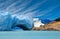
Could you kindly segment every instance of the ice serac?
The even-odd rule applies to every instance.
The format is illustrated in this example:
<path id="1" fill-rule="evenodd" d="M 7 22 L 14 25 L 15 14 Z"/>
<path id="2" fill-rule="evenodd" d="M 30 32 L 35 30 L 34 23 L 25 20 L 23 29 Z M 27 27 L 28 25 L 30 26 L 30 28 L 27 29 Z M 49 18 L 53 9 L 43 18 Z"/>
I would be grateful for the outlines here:
<path id="1" fill-rule="evenodd" d="M 8 14 L 0 13 L 0 28 L 1 32 L 3 29 L 4 31 L 7 30 L 11 30 L 13 20 L 11 16 L 11 14 Z"/>
<path id="2" fill-rule="evenodd" d="M 29 29 L 31 29 L 33 24 L 32 18 L 31 20 L 30 17 L 26 16 L 22 16 L 24 15 L 20 16 L 22 15 L 15 17 L 17 18 L 16 25 L 21 25 L 22 27 L 22 25 L 28 28 Z"/>

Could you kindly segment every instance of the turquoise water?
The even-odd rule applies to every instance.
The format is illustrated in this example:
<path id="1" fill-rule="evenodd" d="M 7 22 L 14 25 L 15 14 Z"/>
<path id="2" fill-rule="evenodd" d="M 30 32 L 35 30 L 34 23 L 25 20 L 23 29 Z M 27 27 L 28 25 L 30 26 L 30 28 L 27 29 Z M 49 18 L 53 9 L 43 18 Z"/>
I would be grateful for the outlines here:
<path id="1" fill-rule="evenodd" d="M 60 31 L 6 31 L 8 32 L 4 31 L 6 32 L 0 32 L 0 39 L 60 39 Z"/>

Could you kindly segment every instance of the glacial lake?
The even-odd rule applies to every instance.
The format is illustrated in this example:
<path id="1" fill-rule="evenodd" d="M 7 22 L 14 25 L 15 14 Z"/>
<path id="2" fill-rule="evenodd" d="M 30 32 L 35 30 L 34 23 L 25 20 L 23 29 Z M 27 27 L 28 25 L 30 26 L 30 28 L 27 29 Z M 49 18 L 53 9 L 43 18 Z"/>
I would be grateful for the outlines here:
<path id="1" fill-rule="evenodd" d="M 60 39 L 60 31 L 0 31 L 0 39 Z"/>

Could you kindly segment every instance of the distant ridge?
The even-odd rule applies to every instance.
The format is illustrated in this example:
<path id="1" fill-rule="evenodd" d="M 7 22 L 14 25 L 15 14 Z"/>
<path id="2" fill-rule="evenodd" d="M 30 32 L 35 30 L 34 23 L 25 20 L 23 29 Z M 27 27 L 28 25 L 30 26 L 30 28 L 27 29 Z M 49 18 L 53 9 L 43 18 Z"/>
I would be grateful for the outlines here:
<path id="1" fill-rule="evenodd" d="M 55 19 L 57 20 L 53 20 L 56 21 L 60 21 L 60 18 Z"/>

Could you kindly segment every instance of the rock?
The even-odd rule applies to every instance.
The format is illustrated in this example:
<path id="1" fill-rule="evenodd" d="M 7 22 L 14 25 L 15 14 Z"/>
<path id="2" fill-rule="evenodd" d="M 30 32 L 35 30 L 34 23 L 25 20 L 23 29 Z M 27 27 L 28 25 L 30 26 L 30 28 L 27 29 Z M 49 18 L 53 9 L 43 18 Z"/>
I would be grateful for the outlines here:
<path id="1" fill-rule="evenodd" d="M 60 31 L 60 20 L 56 19 L 55 21 L 51 22 L 40 27 L 33 27 L 32 30 L 47 30 L 47 31 L 51 30 L 52 32 L 52 30 L 55 31 Z"/>

